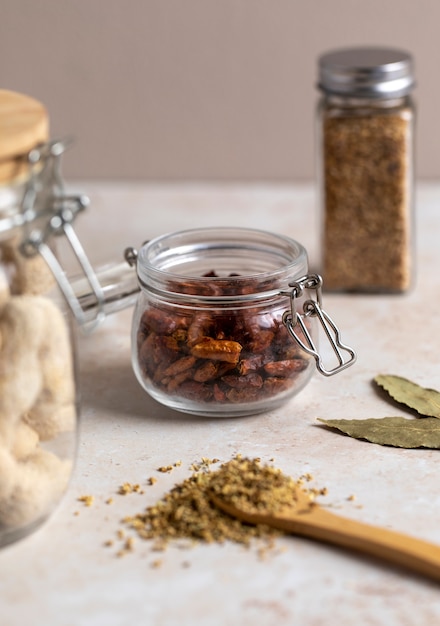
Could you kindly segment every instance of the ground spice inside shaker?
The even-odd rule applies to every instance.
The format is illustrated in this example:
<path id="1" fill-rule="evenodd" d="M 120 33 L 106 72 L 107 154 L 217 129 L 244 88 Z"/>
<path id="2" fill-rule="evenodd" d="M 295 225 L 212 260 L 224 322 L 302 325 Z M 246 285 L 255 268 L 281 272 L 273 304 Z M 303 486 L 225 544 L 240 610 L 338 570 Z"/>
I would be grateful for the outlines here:
<path id="1" fill-rule="evenodd" d="M 320 79 L 319 86 L 323 93 L 319 108 L 320 168 L 323 220 L 323 273 L 327 289 L 345 291 L 396 293 L 406 291 L 411 283 L 413 268 L 412 252 L 413 192 L 413 141 L 414 107 L 409 94 L 414 86 L 411 55 L 401 51 L 378 48 L 355 48 L 339 50 L 324 55 L 319 59 Z"/>

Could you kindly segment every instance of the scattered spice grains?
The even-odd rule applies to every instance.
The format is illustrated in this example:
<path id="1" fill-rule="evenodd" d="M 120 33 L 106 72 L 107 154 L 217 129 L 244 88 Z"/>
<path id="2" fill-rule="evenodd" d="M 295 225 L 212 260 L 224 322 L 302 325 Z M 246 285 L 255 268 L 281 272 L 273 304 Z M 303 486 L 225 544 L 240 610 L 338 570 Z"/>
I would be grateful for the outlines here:
<path id="1" fill-rule="evenodd" d="M 94 501 L 94 496 L 90 495 L 84 495 L 79 497 L 78 496 L 78 501 L 81 502 L 82 502 L 88 507 L 92 506 L 92 505 Z"/>
<path id="2" fill-rule="evenodd" d="M 117 529 L 115 538 L 102 542 L 105 547 L 114 547 L 118 541 L 116 557 L 122 557 L 134 550 L 135 539 L 131 532 L 135 532 L 138 538 L 151 541 L 151 552 L 163 552 L 171 542 L 176 547 L 186 549 L 198 543 L 222 543 L 229 541 L 249 547 L 252 542 L 257 542 L 257 555 L 262 559 L 275 548 L 275 539 L 285 533 L 262 524 L 250 525 L 229 516 L 214 505 L 212 499 L 213 493 L 237 505 L 274 513 L 293 503 L 297 498 L 298 489 L 304 490 L 309 494 L 312 505 L 316 496 L 327 495 L 327 488 L 305 488 L 304 484 L 315 480 L 309 472 L 295 480 L 278 469 L 271 464 L 263 464 L 260 458 L 249 459 L 238 454 L 227 462 L 221 464 L 219 459 L 204 458 L 190 465 L 191 475 L 176 485 L 153 505 L 149 506 L 142 512 L 122 519 L 123 528 Z M 126 482 L 118 488 L 117 494 L 125 496 L 134 493 L 144 493 L 139 485 Z M 181 465 L 181 461 L 157 468 L 157 472 L 166 473 Z M 94 498 L 89 495 L 77 498 L 87 506 L 91 506 Z M 150 565 L 155 569 L 162 565 L 161 559 L 155 559 Z M 153 486 L 158 480 L 152 476 L 146 483 Z M 112 503 L 114 498 L 107 498 L 106 503 Z M 186 560 L 183 567 L 190 566 Z M 216 469 L 211 466 L 220 464 Z"/>
<path id="3" fill-rule="evenodd" d="M 157 472 L 158 471 L 162 473 L 170 473 L 173 469 L 181 466 L 182 464 L 181 460 L 180 460 L 178 461 L 177 461 L 173 464 L 168 465 L 157 468 Z"/>
<path id="4" fill-rule="evenodd" d="M 173 469 L 173 465 L 169 465 L 167 466 L 162 466 L 158 468 L 158 471 L 162 473 L 168 473 L 172 471 Z"/>
<path id="5" fill-rule="evenodd" d="M 134 493 L 134 492 L 142 494 L 144 493 L 139 484 L 132 484 L 128 482 L 127 482 L 120 486 L 118 490 L 118 494 L 122 495 L 126 495 L 130 493 Z"/>
<path id="6" fill-rule="evenodd" d="M 273 547 L 274 538 L 284 533 L 264 525 L 249 525 L 232 518 L 218 509 L 211 501 L 212 494 L 215 493 L 239 503 L 241 497 L 256 506 L 274 511 L 291 503 L 299 486 L 312 477 L 306 476 L 297 482 L 270 465 L 263 465 L 259 459 L 249 459 L 238 455 L 215 470 L 211 470 L 211 465 L 220 461 L 203 458 L 201 462 L 192 465 L 193 474 L 182 482 L 177 484 L 154 505 L 148 507 L 145 511 L 134 516 L 124 518 L 123 522 L 143 539 L 153 540 L 153 550 L 163 551 L 170 541 L 186 539 L 192 542 L 219 543 L 230 541 L 249 546 L 252 540 L 265 540 L 268 547 Z M 324 491 L 310 490 L 311 497 Z"/>

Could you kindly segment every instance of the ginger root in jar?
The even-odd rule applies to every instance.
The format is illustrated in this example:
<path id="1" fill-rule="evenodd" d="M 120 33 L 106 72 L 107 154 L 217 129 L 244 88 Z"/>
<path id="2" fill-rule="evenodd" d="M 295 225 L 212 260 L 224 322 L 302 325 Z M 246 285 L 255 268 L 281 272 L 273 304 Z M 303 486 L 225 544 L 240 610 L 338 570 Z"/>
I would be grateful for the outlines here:
<path id="1" fill-rule="evenodd" d="M 33 406 L 41 392 L 43 378 L 40 366 L 39 348 L 44 339 L 44 334 L 46 330 L 46 322 L 43 311 L 32 306 L 33 297 L 25 296 L 17 296 L 9 299 L 0 311 L 0 440 L 10 448 L 14 437 L 14 431 L 23 414 Z"/>
<path id="2" fill-rule="evenodd" d="M 42 296 L 21 295 L 10 297 L 0 310 L 0 527 L 16 527 L 28 524 L 47 515 L 67 487 L 72 468 L 72 460 L 62 458 L 40 446 L 40 440 L 54 440 L 60 432 L 74 431 L 76 416 L 74 377 L 69 331 L 62 313 L 52 301 Z"/>
<path id="3" fill-rule="evenodd" d="M 37 448 L 34 453 L 21 460 L 17 460 L 8 450 L 0 447 L 0 526 L 11 527 L 19 527 L 35 521 L 49 513 L 66 489 L 71 472 L 71 461 L 61 459 L 52 453 L 41 448 Z"/>
<path id="4" fill-rule="evenodd" d="M 21 294 L 38 295 L 48 292 L 55 284 L 55 279 L 50 269 L 43 258 L 38 254 L 31 257 L 24 257 L 20 250 L 21 238 L 17 236 L 0 244 L 0 258 L 6 263 L 11 264 L 11 283 L 10 288 L 12 294 L 17 295 Z"/>
<path id="5" fill-rule="evenodd" d="M 0 311 L 0 441 L 10 447 L 14 438 L 14 431 L 22 417 L 36 432 L 42 440 L 52 439 L 60 432 L 74 429 L 76 416 L 74 376 L 69 331 L 61 312 L 51 300 L 41 296 L 12 296 Z"/>
<path id="6" fill-rule="evenodd" d="M 69 331 L 62 313 L 50 300 L 42 297 L 34 297 L 33 307 L 43 312 L 46 320 L 46 332 L 38 350 L 39 358 L 39 365 L 42 376 L 42 384 L 40 392 L 32 407 L 26 411 L 24 418 L 27 423 L 34 428 L 42 441 L 54 438 L 58 433 L 74 429 L 76 417 L 74 376 Z"/>
<path id="7" fill-rule="evenodd" d="M 12 453 L 17 460 L 25 459 L 27 457 L 35 451 L 39 442 L 39 437 L 35 430 L 22 421 L 17 424 L 14 434 L 14 437 L 11 449 Z"/>

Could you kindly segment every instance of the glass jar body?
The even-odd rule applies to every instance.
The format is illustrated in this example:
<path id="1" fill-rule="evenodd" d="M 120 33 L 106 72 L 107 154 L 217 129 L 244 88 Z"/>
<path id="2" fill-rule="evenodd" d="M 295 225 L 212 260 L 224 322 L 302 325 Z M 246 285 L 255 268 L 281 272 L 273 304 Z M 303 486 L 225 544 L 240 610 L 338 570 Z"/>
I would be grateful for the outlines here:
<path id="1" fill-rule="evenodd" d="M 142 289 L 134 311 L 132 333 L 132 360 L 135 373 L 142 387 L 155 399 L 168 407 L 187 413 L 212 416 L 236 416 L 254 414 L 275 408 L 300 391 L 311 378 L 315 362 L 295 343 L 283 323 L 283 314 L 289 307 L 288 284 L 307 273 L 307 256 L 302 246 L 287 238 L 249 229 L 221 229 L 200 229 L 164 236 L 145 245 L 138 255 L 138 275 Z M 311 319 L 306 321 L 311 335 L 315 337 L 315 322 Z"/>
<path id="2" fill-rule="evenodd" d="M 75 344 L 71 319 L 53 276 L 42 257 L 38 255 L 27 258 L 23 255 L 21 246 L 26 235 L 26 228 L 20 224 L 21 204 L 26 187 L 26 180 L 16 184 L 4 185 L 0 189 L 0 345 L 0 544 L 5 545 L 26 536 L 48 518 L 62 497 L 68 485 L 76 455 L 78 403 L 76 388 Z"/>
<path id="3" fill-rule="evenodd" d="M 327 290 L 384 293 L 397 293 L 405 291 L 411 286 L 414 270 L 413 236 L 414 204 L 414 103 L 409 95 L 398 98 L 364 98 L 325 94 L 320 100 L 317 113 L 318 167 L 322 217 L 322 270 Z"/>

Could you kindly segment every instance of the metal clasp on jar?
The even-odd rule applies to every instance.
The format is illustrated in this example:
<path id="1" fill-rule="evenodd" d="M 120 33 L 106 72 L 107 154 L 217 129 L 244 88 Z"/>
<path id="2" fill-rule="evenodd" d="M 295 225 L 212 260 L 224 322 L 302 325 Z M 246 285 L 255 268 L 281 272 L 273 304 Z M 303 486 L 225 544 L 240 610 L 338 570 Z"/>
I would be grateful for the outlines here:
<path id="1" fill-rule="evenodd" d="M 105 297 L 99 281 L 72 225 L 77 215 L 89 205 L 88 197 L 81 195 L 65 195 L 60 168 L 60 158 L 70 142 L 62 141 L 53 141 L 36 147 L 28 153 L 29 178 L 22 202 L 22 222 L 25 235 L 20 248 L 23 255 L 29 257 L 39 254 L 43 257 L 53 274 L 78 323 L 86 330 L 92 330 L 102 319 L 105 315 L 104 309 Z M 93 319 L 86 315 L 64 270 L 48 243 L 51 237 L 65 235 L 89 285 L 94 294 L 95 302 Z"/>
<path id="2" fill-rule="evenodd" d="M 330 317 L 322 308 L 322 278 L 317 273 L 302 277 L 295 282 L 289 283 L 290 291 L 284 291 L 280 294 L 290 297 L 290 310 L 285 311 L 283 315 L 283 322 L 292 338 L 305 352 L 314 358 L 319 372 L 325 376 L 331 376 L 345 369 L 354 363 L 357 357 L 355 351 L 341 341 L 339 329 Z M 331 346 L 338 360 L 338 365 L 331 369 L 326 369 L 323 364 L 322 358 L 305 322 L 306 317 L 316 317 L 320 323 Z M 298 312 L 298 299 L 304 295 L 305 290 L 315 292 L 315 299 L 311 298 L 305 300 L 302 306 L 302 312 Z M 295 330 L 299 328 L 304 338 L 304 341 Z"/>

